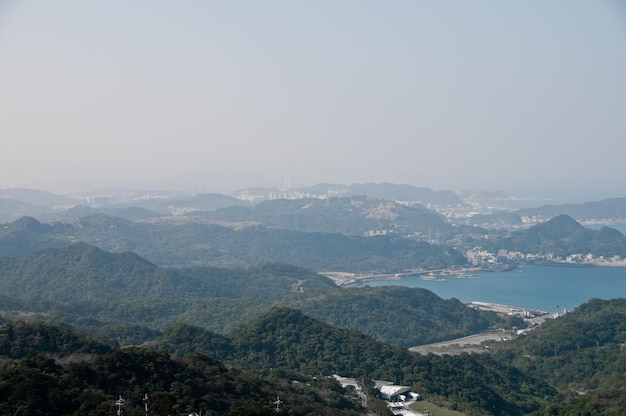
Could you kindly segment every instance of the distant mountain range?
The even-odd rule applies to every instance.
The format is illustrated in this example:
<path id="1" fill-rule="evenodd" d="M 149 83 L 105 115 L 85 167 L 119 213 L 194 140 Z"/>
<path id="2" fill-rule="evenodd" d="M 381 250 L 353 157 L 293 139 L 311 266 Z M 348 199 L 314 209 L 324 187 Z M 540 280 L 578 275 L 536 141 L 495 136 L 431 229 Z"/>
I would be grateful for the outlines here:
<path id="1" fill-rule="evenodd" d="M 466 264 L 466 258 L 458 251 L 453 248 L 395 236 L 359 237 L 335 233 L 309 233 L 269 228 L 261 225 L 234 227 L 227 227 L 187 217 L 176 217 L 147 221 L 133 222 L 119 218 L 103 215 L 95 215 L 82 218 L 74 224 L 53 223 L 44 225 L 33 218 L 26 217 L 0 228 L 0 253 L 11 255 L 23 255 L 47 248 L 62 247 L 80 241 L 97 246 L 108 251 L 121 252 L 132 251 L 161 266 L 186 266 L 197 265 L 229 267 L 242 267 L 277 262 L 297 265 L 319 271 L 371 272 L 376 271 L 396 272 L 416 268 L 442 268 Z"/>
<path id="2" fill-rule="evenodd" d="M 233 208 L 230 214 L 221 213 L 217 216 L 237 215 L 234 207 L 253 208 L 259 203 L 277 200 L 292 200 L 305 199 L 309 200 L 343 198 L 354 201 L 367 199 L 381 203 L 386 202 L 402 205 L 436 209 L 440 212 L 452 212 L 457 209 L 470 214 L 484 192 L 470 192 L 434 191 L 428 188 L 386 183 L 369 183 L 348 185 L 324 184 L 286 190 L 259 188 L 251 188 L 235 192 L 231 195 L 208 193 L 195 194 L 167 191 L 131 191 L 111 190 L 60 195 L 38 190 L 20 189 L 0 189 L 0 222 L 11 222 L 23 216 L 31 216 L 44 221 L 57 221 L 70 222 L 88 214 L 101 213 L 134 220 L 193 213 L 211 213 L 219 209 Z M 622 197 L 576 204 L 548 205 L 511 211 L 502 211 L 490 214 L 475 214 L 463 220 L 463 216 L 456 217 L 455 222 L 477 227 L 507 229 L 526 226 L 546 220 L 560 214 L 567 214 L 581 222 L 626 222 L 626 198 Z M 263 207 L 255 214 L 261 215 Z M 494 208 L 485 206 L 485 210 Z"/>
<path id="3" fill-rule="evenodd" d="M 626 222 L 626 198 L 612 198 L 604 200 L 575 204 L 551 205 L 545 205 L 535 208 L 527 208 L 518 210 L 511 212 L 499 212 L 492 214 L 473 215 L 466 223 L 473 226 L 489 228 L 513 228 L 522 226 L 525 224 L 544 221 L 561 214 L 565 214 L 581 222 L 591 221 L 602 222 Z"/>
<path id="4" fill-rule="evenodd" d="M 461 199 L 452 191 L 443 190 L 441 191 L 434 191 L 429 188 L 403 184 L 383 183 L 372 183 L 358 184 L 349 185 L 331 184 L 319 184 L 309 187 L 297 188 L 281 192 L 298 192 L 306 194 L 328 197 L 340 197 L 367 196 L 374 199 L 393 201 L 401 201 L 421 204 L 426 205 L 430 204 L 443 206 L 454 205 L 462 203 Z"/>
<path id="5" fill-rule="evenodd" d="M 259 223 L 269 227 L 308 232 L 340 233 L 349 235 L 360 236 L 381 234 L 410 235 L 418 235 L 425 239 L 429 237 L 443 239 L 449 238 L 459 233 L 459 229 L 452 226 L 440 215 L 418 204 L 408 206 L 391 201 L 379 200 L 363 197 L 339 197 L 328 199 L 313 199 L 309 198 L 289 200 L 283 199 L 262 202 L 249 207 L 233 207 L 223 208 L 213 211 L 195 212 L 190 214 L 210 220 L 234 223 Z"/>
<path id="6" fill-rule="evenodd" d="M 81 241 L 111 252 L 134 252 L 157 265 L 182 267 L 193 266 L 242 267 L 277 262 L 296 265 L 318 271 L 373 272 L 397 273 L 409 270 L 442 268 L 465 265 L 467 261 L 462 254 L 476 247 L 486 248 L 496 253 L 501 249 L 526 253 L 551 253 L 556 256 L 583 255 L 625 257 L 623 234 L 611 229 L 588 230 L 575 221 L 617 221 L 626 217 L 626 198 L 615 198 L 594 202 L 543 207 L 471 217 L 465 226 L 446 210 L 439 213 L 407 199 L 448 194 L 405 185 L 386 184 L 340 185 L 320 184 L 296 195 L 274 195 L 277 199 L 254 202 L 219 194 L 182 195 L 178 193 L 104 193 L 98 196 L 77 195 L 75 199 L 46 192 L 20 189 L 0 191 L 0 216 L 14 217 L 25 212 L 35 212 L 38 216 L 23 216 L 4 224 L 0 230 L 0 253 L 20 255 L 44 249 L 62 247 Z M 569 226 L 553 227 L 548 220 L 567 214 Z M 340 196 L 361 191 L 387 198 L 405 198 L 401 200 L 376 199 L 370 196 Z M 526 231 L 511 234 L 510 229 Z M 75 201 L 89 205 L 71 205 Z"/>
<path id="7" fill-rule="evenodd" d="M 386 183 L 376 184 L 371 183 L 347 185 L 322 184 L 304 188 L 284 190 L 259 188 L 251 188 L 233 193 L 239 197 L 214 193 L 184 194 L 180 192 L 109 190 L 60 195 L 45 191 L 25 189 L 0 189 L 0 222 L 9 222 L 26 215 L 49 220 L 60 220 L 59 213 L 67 209 L 77 207 L 89 207 L 97 212 L 122 216 L 120 208 L 136 207 L 164 215 L 177 215 L 195 211 L 211 211 L 221 208 L 236 206 L 250 206 L 254 203 L 274 199 L 292 199 L 305 197 L 322 198 L 365 196 L 374 199 L 436 205 L 455 205 L 462 202 L 453 191 L 434 191 L 428 188 Z"/>
<path id="8" fill-rule="evenodd" d="M 114 252 L 133 252 L 160 266 L 188 267 L 195 266 L 244 267 L 276 262 L 295 265 L 318 271 L 338 271 L 358 273 L 384 272 L 395 273 L 418 269 L 436 269 L 463 266 L 468 263 L 462 251 L 480 247 L 494 253 L 504 250 L 529 254 L 550 254 L 556 257 L 591 254 L 596 258 L 626 257 L 626 237 L 618 231 L 608 227 L 597 230 L 586 228 L 568 215 L 560 215 L 526 229 L 512 232 L 494 231 L 486 237 L 470 228 L 465 235 L 462 228 L 456 226 L 458 247 L 434 244 L 393 234 L 370 237 L 349 236 L 343 233 L 294 231 L 251 223 L 225 226 L 195 217 L 170 217 L 139 221 L 131 221 L 116 217 L 99 214 L 84 217 L 73 223 L 42 223 L 29 216 L 0 227 L 0 254 L 20 256 L 46 249 L 65 247 L 80 241 Z M 268 205 L 288 206 L 284 213 L 279 209 L 259 213 L 248 208 L 240 208 L 238 220 L 268 217 L 267 221 L 274 224 L 293 221 L 315 227 L 315 220 L 321 216 L 319 210 L 310 220 L 290 214 L 294 208 L 306 204 L 307 200 L 292 201 L 269 201 Z M 333 218 L 318 222 L 322 228 L 327 222 L 343 231 L 352 223 L 361 224 L 357 218 L 348 212 L 347 219 Z M 233 212 L 229 209 L 223 212 L 215 211 L 220 215 Z M 276 217 L 271 217 L 271 212 L 276 212 Z"/>

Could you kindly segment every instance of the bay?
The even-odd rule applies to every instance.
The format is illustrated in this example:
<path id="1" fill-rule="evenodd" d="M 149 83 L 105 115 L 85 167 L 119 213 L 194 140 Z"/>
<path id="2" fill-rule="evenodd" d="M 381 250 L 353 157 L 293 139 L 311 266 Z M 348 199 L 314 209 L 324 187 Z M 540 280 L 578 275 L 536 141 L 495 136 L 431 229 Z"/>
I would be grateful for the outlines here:
<path id="1" fill-rule="evenodd" d="M 549 312 L 562 312 L 564 308 L 571 310 L 593 298 L 605 299 L 626 298 L 626 268 L 527 265 L 518 267 L 508 271 L 473 272 L 472 278 L 460 278 L 450 277 L 434 280 L 424 280 L 417 276 L 407 276 L 397 280 L 390 279 L 367 281 L 364 285 L 375 286 L 397 286 L 426 288 L 444 299 L 455 298 L 464 303 L 479 301 L 537 309 Z"/>

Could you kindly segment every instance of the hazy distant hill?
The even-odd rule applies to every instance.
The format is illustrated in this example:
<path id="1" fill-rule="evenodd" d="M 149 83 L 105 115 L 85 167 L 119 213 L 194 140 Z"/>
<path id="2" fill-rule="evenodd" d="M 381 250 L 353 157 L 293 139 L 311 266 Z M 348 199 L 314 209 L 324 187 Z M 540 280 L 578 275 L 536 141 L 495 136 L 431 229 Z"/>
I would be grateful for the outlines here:
<path id="1" fill-rule="evenodd" d="M 389 201 L 377 200 L 364 197 L 314 199 L 313 198 L 289 200 L 283 199 L 262 202 L 248 208 L 240 207 L 225 208 L 214 211 L 194 214 L 210 220 L 230 222 L 256 222 L 272 227 L 309 232 L 338 233 L 361 236 L 374 233 L 395 233 L 401 235 L 417 234 L 425 238 L 448 237 L 459 232 L 457 228 L 451 226 L 441 216 L 419 204 L 408 206 Z"/>
<path id="2" fill-rule="evenodd" d="M 607 227 L 597 230 L 593 230 L 586 228 L 568 215 L 559 215 L 549 220 L 524 230 L 509 233 L 503 237 L 486 239 L 481 243 L 484 248 L 489 249 L 493 252 L 503 249 L 511 251 L 519 251 L 525 253 L 552 253 L 558 256 L 563 256 L 575 254 L 585 254 L 590 253 L 597 256 L 611 257 L 615 255 L 622 257 L 626 256 L 626 237 L 618 231 Z"/>
<path id="3" fill-rule="evenodd" d="M 77 205 L 79 201 L 73 198 L 55 194 L 47 191 L 16 188 L 12 189 L 0 189 L 0 223 L 14 221 L 24 216 L 28 216 L 39 217 L 50 213 Z"/>
<path id="4" fill-rule="evenodd" d="M 159 212 L 165 215 L 173 215 L 183 214 L 195 211 L 212 211 L 221 208 L 235 206 L 251 206 L 250 202 L 232 197 L 227 195 L 212 193 L 203 193 L 192 197 L 180 198 L 147 198 L 119 202 L 109 207 L 138 207 L 153 211 Z"/>
<path id="5" fill-rule="evenodd" d="M 0 223 L 14 221 L 24 216 L 38 216 L 52 211 L 50 208 L 32 204 L 13 199 L 0 198 Z"/>
<path id="6" fill-rule="evenodd" d="M 52 225 L 48 224 L 44 224 L 31 217 L 23 217 L 15 221 L 7 224 L 0 227 L 0 254 L 9 255 L 21 255 L 38 251 L 50 248 L 58 248 L 66 246 L 68 243 L 64 237 L 66 233 L 64 225 L 58 224 Z"/>
<path id="7" fill-rule="evenodd" d="M 162 213 L 132 206 L 115 207 L 115 203 L 109 203 L 106 198 L 94 196 L 80 196 L 75 197 L 59 195 L 45 191 L 25 189 L 0 189 L 0 223 L 14 221 L 25 216 L 33 217 L 43 221 L 51 221 L 72 222 L 82 217 L 99 213 L 118 216 L 132 220 L 144 219 L 162 216 Z"/>
<path id="8" fill-rule="evenodd" d="M 604 200 L 575 204 L 553 205 L 546 205 L 535 208 L 526 208 L 511 212 L 502 212 L 486 215 L 475 215 L 469 219 L 468 224 L 476 226 L 490 228 L 494 227 L 503 228 L 508 228 L 522 225 L 524 217 L 541 219 L 545 220 L 561 214 L 565 214 L 574 218 L 579 221 L 598 221 L 602 222 L 615 221 L 622 221 L 626 222 L 626 198 L 611 198 Z"/>
<path id="9" fill-rule="evenodd" d="M 41 190 L 26 189 L 20 188 L 15 188 L 11 189 L 0 189 L 0 198 L 20 201 L 28 204 L 50 208 L 59 207 L 67 207 L 75 205 L 78 201 L 76 199 Z"/>
<path id="10" fill-rule="evenodd" d="M 434 191 L 429 188 L 403 184 L 383 183 L 376 183 L 354 184 L 348 185 L 324 183 L 306 187 L 295 187 L 285 190 L 258 188 L 251 188 L 239 191 L 236 195 L 255 196 L 267 199 L 271 195 L 282 197 L 293 197 L 297 195 L 308 195 L 314 197 L 322 197 L 326 198 L 335 197 L 367 196 L 373 199 L 379 199 L 391 201 L 402 201 L 443 206 L 452 206 L 462 203 L 461 199 L 452 191 Z"/>
<path id="11" fill-rule="evenodd" d="M 434 191 L 429 188 L 404 184 L 382 183 L 370 183 L 360 184 L 358 183 L 345 186 L 343 185 L 321 184 L 311 187 L 303 188 L 302 192 L 318 192 L 326 189 L 329 191 L 347 189 L 349 193 L 348 196 L 352 196 L 365 195 L 375 199 L 380 199 L 392 201 L 400 201 L 417 202 L 423 204 L 444 205 L 454 205 L 459 204 L 463 201 L 453 192 L 444 190 L 440 191 Z"/>
<path id="12" fill-rule="evenodd" d="M 131 219 L 132 214 L 135 219 L 184 213 L 192 211 L 208 211 L 231 206 L 250 206 L 250 202 L 238 199 L 228 195 L 212 193 L 203 193 L 192 196 L 183 195 L 179 192 L 157 191 L 148 191 L 105 190 L 88 192 L 82 192 L 67 196 L 39 190 L 23 189 L 0 189 L 0 222 L 7 222 L 15 220 L 23 216 L 31 216 L 41 219 L 66 221 L 73 218 L 74 220 L 89 213 L 105 213 Z M 127 210 L 138 208 L 144 210 L 133 213 Z"/>
<path id="13" fill-rule="evenodd" d="M 40 215 L 37 217 L 42 221 L 53 221 L 65 223 L 72 223 L 77 221 L 81 218 L 93 215 L 106 215 L 121 218 L 132 221 L 143 220 L 162 217 L 162 213 L 143 208 L 135 207 L 107 208 L 96 208 L 80 205 L 68 209 Z"/>
<path id="14" fill-rule="evenodd" d="M 263 226 L 251 226 L 232 228 L 204 222 L 196 218 L 176 217 L 134 222 L 111 216 L 99 214 L 82 218 L 72 225 L 55 223 L 38 229 L 31 224 L 40 224 L 34 219 L 6 225 L 0 232 L 0 247 L 5 247 L 6 254 L 27 254 L 46 248 L 81 241 L 100 247 L 104 250 L 118 252 L 132 251 L 161 266 L 179 266 L 202 265 L 237 267 L 277 262 L 296 265 L 320 271 L 387 271 L 394 272 L 412 268 L 439 268 L 466 264 L 465 256 L 453 248 L 393 236 L 353 237 L 335 233 L 308 233 L 268 228 Z"/>

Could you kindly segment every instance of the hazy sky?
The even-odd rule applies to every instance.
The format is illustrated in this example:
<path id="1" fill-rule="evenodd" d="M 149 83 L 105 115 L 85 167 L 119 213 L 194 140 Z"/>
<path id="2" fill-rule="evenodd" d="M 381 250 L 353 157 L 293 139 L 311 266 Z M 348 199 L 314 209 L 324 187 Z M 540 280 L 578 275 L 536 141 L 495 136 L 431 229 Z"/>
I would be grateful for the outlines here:
<path id="1" fill-rule="evenodd" d="M 276 186 L 319 183 L 392 182 L 442 189 L 495 189 L 527 194 L 551 194 L 600 198 L 626 195 L 626 2 L 558 0 L 516 1 L 176 1 L 166 0 L 54 1 L 0 1 L 0 187 L 28 186 L 54 190 L 108 186 L 229 190 L 255 185 Z"/>

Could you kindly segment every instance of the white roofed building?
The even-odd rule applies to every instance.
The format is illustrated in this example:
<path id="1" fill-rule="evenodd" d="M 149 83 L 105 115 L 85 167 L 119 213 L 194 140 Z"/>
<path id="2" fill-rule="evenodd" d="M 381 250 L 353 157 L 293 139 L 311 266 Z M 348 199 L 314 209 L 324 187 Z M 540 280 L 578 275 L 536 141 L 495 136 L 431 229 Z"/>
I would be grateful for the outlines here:
<path id="1" fill-rule="evenodd" d="M 379 388 L 383 398 L 391 402 L 400 401 L 405 401 L 411 390 L 411 388 L 407 386 L 391 385 L 384 385 Z"/>

